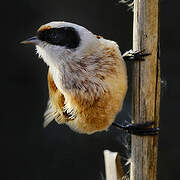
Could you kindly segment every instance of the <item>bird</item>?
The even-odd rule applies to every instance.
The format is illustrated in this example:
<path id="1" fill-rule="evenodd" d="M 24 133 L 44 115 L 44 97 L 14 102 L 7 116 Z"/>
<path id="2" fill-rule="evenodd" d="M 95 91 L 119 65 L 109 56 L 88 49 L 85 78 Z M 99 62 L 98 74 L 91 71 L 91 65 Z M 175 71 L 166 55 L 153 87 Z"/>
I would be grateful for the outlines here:
<path id="1" fill-rule="evenodd" d="M 142 57 L 149 54 L 142 54 L 143 51 L 137 52 L 128 52 L 123 56 L 120 51 L 118 44 L 114 41 L 105 39 L 101 36 L 94 34 L 84 27 L 80 25 L 73 23 L 61 21 L 54 21 L 43 25 L 37 30 L 36 35 L 21 42 L 23 44 L 31 44 L 35 45 L 37 54 L 48 66 L 48 82 L 49 98 L 47 108 L 44 114 L 44 127 L 46 127 L 54 120 L 59 124 L 65 124 L 70 127 L 73 131 L 84 134 L 90 134 L 107 130 L 112 125 L 124 129 L 133 134 L 148 134 L 152 135 L 157 133 L 157 129 L 151 128 L 145 129 L 153 124 L 153 122 L 137 125 L 131 124 L 124 126 L 114 122 L 117 114 L 121 111 L 128 87 L 127 67 L 126 66 L 125 60 L 130 60 Z"/>

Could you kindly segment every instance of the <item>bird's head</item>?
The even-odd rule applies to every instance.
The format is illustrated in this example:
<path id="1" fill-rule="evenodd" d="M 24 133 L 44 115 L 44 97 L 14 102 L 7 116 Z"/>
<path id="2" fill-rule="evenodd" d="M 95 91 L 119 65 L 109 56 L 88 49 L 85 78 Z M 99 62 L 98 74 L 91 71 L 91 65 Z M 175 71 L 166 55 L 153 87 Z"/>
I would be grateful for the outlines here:
<path id="1" fill-rule="evenodd" d="M 86 56 L 96 49 L 99 44 L 99 42 L 96 36 L 85 28 L 79 25 L 71 23 L 65 22 L 58 21 L 54 22 L 51 22 L 47 24 L 41 26 L 37 31 L 36 36 L 33 37 L 21 42 L 21 43 L 26 44 L 33 44 L 36 46 L 37 52 L 49 66 L 54 65 L 52 66 L 57 66 L 63 62 L 70 61 Z"/>

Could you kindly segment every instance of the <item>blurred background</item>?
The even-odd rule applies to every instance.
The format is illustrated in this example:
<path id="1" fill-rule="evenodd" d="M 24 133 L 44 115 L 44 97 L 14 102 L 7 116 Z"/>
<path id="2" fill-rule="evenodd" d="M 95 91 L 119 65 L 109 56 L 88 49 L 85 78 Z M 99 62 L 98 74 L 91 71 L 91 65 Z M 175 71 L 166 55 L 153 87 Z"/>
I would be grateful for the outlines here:
<path id="1" fill-rule="evenodd" d="M 12 179 L 23 180 L 53 180 L 57 179 L 100 180 L 104 178 L 104 167 L 103 150 L 106 149 L 119 152 L 124 159 L 129 157 L 128 145 L 125 133 L 112 127 L 106 132 L 97 133 L 90 136 L 78 134 L 71 131 L 67 126 L 60 126 L 54 122 L 45 129 L 42 126 L 43 116 L 48 98 L 47 79 L 47 66 L 39 59 L 35 53 L 34 47 L 23 47 L 19 42 L 35 34 L 38 27 L 43 24 L 51 21 L 58 20 L 73 22 L 82 25 L 94 33 L 115 41 L 118 43 L 122 52 L 131 49 L 132 45 L 132 23 L 133 13 L 127 10 L 127 6 L 120 4 L 115 0 L 93 0 L 89 1 L 79 0 L 74 1 L 66 0 L 52 0 L 48 1 L 40 0 L 22 1 L 24 0 L 12 1 L 7 1 L 2 2 L 0 11 L 1 19 L 1 102 L 1 151 L 1 178 L 8 180 Z M 165 0 L 161 2 L 161 57 L 162 85 L 160 126 L 161 130 L 159 142 L 158 180 L 163 180 L 178 179 L 178 175 L 180 156 L 179 127 L 180 123 L 179 116 L 180 87 L 179 82 L 180 73 L 179 68 L 180 63 L 179 58 L 179 39 L 180 26 L 179 21 L 180 17 L 179 8 L 180 3 L 178 0 L 170 1 Z M 122 123 L 131 119 L 131 97 L 129 91 L 122 111 L 117 119 Z M 129 79 L 129 87 L 131 83 L 131 65 L 128 63 Z"/>

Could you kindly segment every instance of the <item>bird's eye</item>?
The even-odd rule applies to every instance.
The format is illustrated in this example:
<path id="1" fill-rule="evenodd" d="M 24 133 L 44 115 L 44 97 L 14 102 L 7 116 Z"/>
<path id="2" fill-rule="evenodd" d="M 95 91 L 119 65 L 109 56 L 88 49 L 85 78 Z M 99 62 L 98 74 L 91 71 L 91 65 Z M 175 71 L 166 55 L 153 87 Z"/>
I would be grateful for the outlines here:
<path id="1" fill-rule="evenodd" d="M 68 48 L 73 49 L 71 48 L 76 48 L 78 47 L 80 42 L 80 38 L 78 33 L 74 28 L 70 27 L 64 27 L 60 28 L 53 28 L 37 32 L 37 36 L 40 40 L 45 41 L 51 44 L 55 45 L 66 46 Z"/>

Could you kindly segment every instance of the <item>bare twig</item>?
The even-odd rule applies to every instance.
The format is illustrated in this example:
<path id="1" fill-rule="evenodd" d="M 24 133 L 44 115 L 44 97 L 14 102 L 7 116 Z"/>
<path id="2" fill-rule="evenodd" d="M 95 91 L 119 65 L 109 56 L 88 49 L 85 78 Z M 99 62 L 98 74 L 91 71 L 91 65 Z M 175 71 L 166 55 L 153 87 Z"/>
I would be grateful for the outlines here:
<path id="1" fill-rule="evenodd" d="M 123 169 L 120 159 L 120 157 L 117 152 L 112 152 L 108 150 L 105 150 L 104 153 L 105 164 L 106 180 L 124 180 L 125 178 L 124 170 Z"/>

